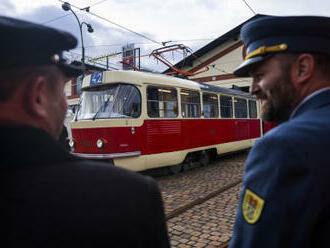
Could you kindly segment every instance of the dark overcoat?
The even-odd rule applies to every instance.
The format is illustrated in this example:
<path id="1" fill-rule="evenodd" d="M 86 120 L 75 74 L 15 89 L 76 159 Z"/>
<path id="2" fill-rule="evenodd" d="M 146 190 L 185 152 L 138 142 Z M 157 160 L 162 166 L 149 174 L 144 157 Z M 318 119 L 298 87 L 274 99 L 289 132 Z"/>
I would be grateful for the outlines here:
<path id="1" fill-rule="evenodd" d="M 83 160 L 72 155 L 65 151 L 58 142 L 54 140 L 45 132 L 37 128 L 18 126 L 2 126 L 0 128 L 1 160 L 1 188 L 0 199 L 1 215 L 0 220 L 1 230 L 1 247 L 100 247 L 139 247 L 144 248 L 169 247 L 168 236 L 160 190 L 153 179 L 104 163 Z"/>

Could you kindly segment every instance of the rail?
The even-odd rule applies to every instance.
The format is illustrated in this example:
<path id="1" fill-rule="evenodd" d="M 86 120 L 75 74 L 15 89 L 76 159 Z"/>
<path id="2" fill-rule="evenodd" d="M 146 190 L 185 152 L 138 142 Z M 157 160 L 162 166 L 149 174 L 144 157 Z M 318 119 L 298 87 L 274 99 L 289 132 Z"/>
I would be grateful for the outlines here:
<path id="1" fill-rule="evenodd" d="M 225 191 L 237 185 L 242 182 L 242 179 L 239 179 L 235 181 L 222 187 L 221 188 L 210 193 L 204 197 L 197 198 L 197 199 L 185 205 L 174 210 L 166 215 L 166 220 L 172 219 L 173 218 L 181 214 L 195 206 L 199 204 L 201 204 L 212 198 Z M 229 247 L 230 239 L 229 239 L 219 246 L 216 248 L 225 248 Z"/>

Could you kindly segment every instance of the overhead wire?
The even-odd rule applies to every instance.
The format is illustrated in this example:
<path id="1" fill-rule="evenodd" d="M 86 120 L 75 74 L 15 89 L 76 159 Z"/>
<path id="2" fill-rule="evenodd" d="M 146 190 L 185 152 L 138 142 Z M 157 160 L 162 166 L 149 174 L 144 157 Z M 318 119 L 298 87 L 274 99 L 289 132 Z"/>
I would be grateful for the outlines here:
<path id="1" fill-rule="evenodd" d="M 137 32 L 112 21 L 95 13 L 91 12 L 90 12 L 89 8 L 95 6 L 104 2 L 108 0 L 102 0 L 93 4 L 85 8 L 80 8 L 77 6 L 70 4 L 71 6 L 80 11 L 85 11 L 89 14 L 121 28 L 129 32 L 133 33 L 150 41 L 153 43 L 164 46 L 164 44 L 165 43 L 156 41 L 144 35 Z M 48 21 L 43 23 L 44 24 L 52 22 L 58 20 L 67 16 L 71 14 L 72 13 L 70 13 L 60 17 L 52 19 Z M 210 39 L 193 39 L 191 40 L 182 40 L 172 41 L 170 42 L 187 41 L 191 41 L 208 40 L 212 40 Z M 214 68 L 225 73 L 230 74 L 224 70 L 215 67 L 215 65 L 210 65 Z M 254 14 L 256 14 L 254 11 L 248 4 L 245 0 L 243 0 L 243 1 Z M 109 46 L 117 46 L 115 45 L 97 45 L 95 46 L 86 46 L 86 48 L 88 47 Z M 60 0 L 57 1 L 64 3 L 66 1 Z M 151 44 L 149 43 L 137 43 L 140 44 Z M 147 56 L 149 55 L 141 55 L 141 57 Z M 182 54 L 182 52 L 176 51 L 177 52 L 181 54 Z M 199 58 L 196 59 L 199 60 Z"/>
<path id="2" fill-rule="evenodd" d="M 100 1 L 95 3 L 89 6 L 89 7 L 93 7 L 102 3 L 106 1 L 109 1 L 107 0 L 102 0 Z"/>
<path id="3" fill-rule="evenodd" d="M 255 16 L 256 14 L 256 13 L 252 8 L 246 1 L 247 0 L 242 0 L 248 8 L 252 11 Z"/>
<path id="4" fill-rule="evenodd" d="M 69 53 L 77 55 L 81 57 L 81 54 L 77 52 L 71 50 Z M 100 65 L 105 66 L 105 65 L 98 62 L 93 62 L 91 63 Z M 117 64 L 112 62 L 108 62 L 108 64 L 110 64 L 114 66 L 118 66 Z M 119 70 L 118 68 L 110 66 L 107 66 L 112 69 Z M 92 59 L 92 57 L 86 55 L 84 56 L 88 59 Z"/>
<path id="5" fill-rule="evenodd" d="M 211 67 L 223 73 L 229 74 L 233 74 L 234 73 L 230 73 L 222 69 L 217 68 L 216 65 L 217 64 L 210 64 Z M 239 82 L 246 83 L 246 79 L 234 78 L 238 81 L 235 82 Z"/>
<path id="6" fill-rule="evenodd" d="M 54 18 L 45 22 L 41 23 L 42 24 L 44 25 L 58 20 L 63 18 L 72 14 L 73 13 L 70 13 L 66 14 L 56 18 Z"/>
<path id="7" fill-rule="evenodd" d="M 119 27 L 125 30 L 135 34 L 148 40 L 154 43 L 162 45 L 162 43 L 154 40 L 144 35 L 126 27 L 110 20 L 106 18 L 94 13 L 90 11 L 87 11 L 85 12 L 93 16 L 103 20 L 114 25 Z M 76 9 L 81 10 L 83 10 L 75 5 L 69 4 Z M 57 1 L 64 3 L 66 1 L 60 0 Z M 99 1 L 102 2 L 104 1 Z M 87 8 L 82 8 L 85 9 Z"/>
<path id="8" fill-rule="evenodd" d="M 77 6 L 70 4 L 72 7 L 80 11 L 86 11 L 86 13 L 91 14 L 91 15 L 110 23 L 119 27 L 134 34 L 144 38 L 150 41 L 159 45 L 161 44 L 161 43 L 150 38 L 146 36 L 135 31 L 125 27 L 106 18 L 96 14 L 97 13 L 90 12 L 90 8 L 94 6 L 102 3 L 108 0 L 102 0 L 95 3 L 90 6 L 84 8 L 80 8 Z M 61 19 L 73 13 L 69 13 L 69 14 L 64 15 L 50 20 L 43 23 L 44 24 L 45 24 Z M 64 3 L 66 2 L 62 0 L 58 0 L 59 2 Z M 89 46 L 92 47 L 94 46 Z M 88 47 L 87 45 L 86 47 Z M 146 56 L 148 56 L 147 54 Z"/>
<path id="9" fill-rule="evenodd" d="M 63 15 L 56 18 L 54 18 L 50 20 L 46 21 L 42 23 L 40 23 L 44 25 L 55 21 L 56 21 L 70 15 L 72 15 L 72 13 L 68 13 L 68 14 Z M 89 9 L 91 7 L 93 7 L 102 3 L 108 0 L 102 0 L 100 1 L 95 3 L 90 6 L 89 5 Z M 87 10 L 84 7 L 83 9 L 79 9 L 79 11 Z M 64 3 L 64 1 L 60 1 L 63 3 Z"/>
<path id="10" fill-rule="evenodd" d="M 80 8 L 77 6 L 70 4 L 71 6 L 80 11 L 85 10 L 86 12 L 87 13 L 93 16 L 103 20 L 121 28 L 127 31 L 144 38 L 156 44 L 164 46 L 165 45 L 164 43 L 166 42 L 159 42 L 148 37 L 144 35 L 133 30 L 123 26 L 97 14 L 92 12 L 90 12 L 90 7 L 94 6 L 101 3 L 105 2 L 107 0 L 102 0 L 90 6 L 84 8 Z M 51 20 L 44 23 L 44 24 L 47 23 L 63 18 L 68 15 L 65 15 Z M 59 2 L 64 3 L 66 2 L 62 0 L 58 0 Z M 174 51 L 176 52 L 182 54 L 180 51 Z"/>
<path id="11" fill-rule="evenodd" d="M 204 39 L 198 39 L 182 40 L 174 40 L 171 42 L 196 42 L 206 40 L 214 40 L 214 38 L 206 38 Z M 117 46 L 122 46 L 122 44 L 102 44 L 104 45 L 99 45 L 85 46 L 85 48 L 98 47 L 104 47 L 102 46 L 106 47 Z M 133 44 L 140 45 L 152 45 L 155 43 L 146 43 L 142 42 L 140 43 L 135 43 Z"/>

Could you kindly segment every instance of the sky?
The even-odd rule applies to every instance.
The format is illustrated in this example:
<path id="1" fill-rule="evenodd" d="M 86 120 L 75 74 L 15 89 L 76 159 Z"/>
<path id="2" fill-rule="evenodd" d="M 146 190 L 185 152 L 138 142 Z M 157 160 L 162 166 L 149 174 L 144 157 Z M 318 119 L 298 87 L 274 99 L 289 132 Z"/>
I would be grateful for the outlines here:
<path id="1" fill-rule="evenodd" d="M 162 42 L 169 42 L 165 45 L 184 44 L 194 52 L 257 14 L 276 15 L 311 15 L 330 16 L 330 0 L 207 0 L 71 0 L 67 0 L 71 5 L 72 10 L 76 13 L 80 21 L 91 24 L 94 30 L 93 34 L 87 31 L 87 27 L 83 25 L 82 29 L 86 58 L 96 58 L 108 54 L 121 52 L 122 46 L 132 43 L 141 50 L 141 55 L 147 55 L 141 58 L 141 67 L 159 72 L 168 68 L 148 55 L 155 49 L 162 47 Z M 80 33 L 78 23 L 72 12 L 63 10 L 61 6 L 64 1 L 58 0 L 0 0 L 0 11 L 1 15 L 13 17 L 30 21 L 67 31 L 76 36 L 79 41 L 78 47 L 69 54 L 72 60 L 80 60 L 82 54 Z M 174 64 L 183 58 L 183 53 L 174 52 L 166 55 L 170 62 Z M 121 56 L 111 57 L 109 65 L 113 68 L 121 68 Z M 90 6 L 90 13 L 80 9 Z"/>

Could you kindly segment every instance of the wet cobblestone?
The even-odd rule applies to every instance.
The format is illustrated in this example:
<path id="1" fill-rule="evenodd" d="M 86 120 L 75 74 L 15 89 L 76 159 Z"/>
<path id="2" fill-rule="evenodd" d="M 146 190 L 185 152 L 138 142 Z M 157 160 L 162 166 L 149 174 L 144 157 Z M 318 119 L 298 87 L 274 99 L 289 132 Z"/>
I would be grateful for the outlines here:
<path id="1" fill-rule="evenodd" d="M 241 187 L 241 183 L 200 204 L 195 206 L 181 214 L 167 221 L 169 234 L 172 248 L 189 247 L 206 247 L 204 248 L 218 247 L 225 242 L 231 237 Z M 241 153 L 221 158 L 206 167 L 192 169 L 192 170 L 175 175 L 157 178 L 155 178 L 158 182 L 161 189 L 164 202 L 166 216 L 174 210 L 187 204 L 199 198 L 207 196 L 208 194 L 242 178 L 244 164 L 248 153 Z"/>

